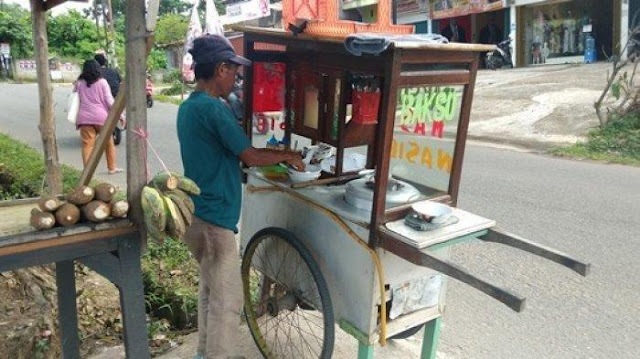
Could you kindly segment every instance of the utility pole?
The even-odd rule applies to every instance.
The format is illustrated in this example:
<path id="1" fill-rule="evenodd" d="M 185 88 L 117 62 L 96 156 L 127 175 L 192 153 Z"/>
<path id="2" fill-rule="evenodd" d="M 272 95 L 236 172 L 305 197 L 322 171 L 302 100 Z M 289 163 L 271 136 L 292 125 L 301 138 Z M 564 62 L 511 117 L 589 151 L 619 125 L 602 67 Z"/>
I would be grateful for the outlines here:
<path id="1" fill-rule="evenodd" d="M 94 2 L 94 5 L 92 11 L 95 21 L 98 41 L 100 41 L 101 35 L 99 21 L 99 11 L 97 7 L 97 2 Z"/>
<path id="2" fill-rule="evenodd" d="M 399 0 L 392 0 L 392 24 L 396 25 L 397 23 L 397 1 Z"/>
<path id="3" fill-rule="evenodd" d="M 112 0 L 102 0 L 103 20 L 105 28 L 106 40 L 106 48 L 108 55 L 110 67 L 118 69 L 118 65 L 115 42 L 116 40 L 116 36 L 112 6 Z"/>

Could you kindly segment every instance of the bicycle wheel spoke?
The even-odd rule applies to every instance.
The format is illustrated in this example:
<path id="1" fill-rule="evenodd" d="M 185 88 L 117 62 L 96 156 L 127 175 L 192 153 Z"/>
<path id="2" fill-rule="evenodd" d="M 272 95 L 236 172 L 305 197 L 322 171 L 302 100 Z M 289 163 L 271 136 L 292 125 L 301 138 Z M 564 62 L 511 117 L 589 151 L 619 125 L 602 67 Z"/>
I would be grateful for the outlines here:
<path id="1" fill-rule="evenodd" d="M 313 337 L 318 341 L 320 347 L 322 347 L 322 338 L 320 338 L 316 335 L 313 332 L 313 330 L 310 325 L 308 319 L 303 316 L 302 317 L 307 325 L 309 331 L 306 330 L 301 327 L 298 329 L 301 331 L 303 331 L 307 333 Z M 324 328 L 323 327 L 319 327 L 323 330 L 324 332 Z"/>
<path id="2" fill-rule="evenodd" d="M 317 355 L 319 354 L 317 353 L 313 350 L 313 348 L 309 343 L 304 336 L 300 336 L 303 340 L 309 349 L 312 354 Z"/>

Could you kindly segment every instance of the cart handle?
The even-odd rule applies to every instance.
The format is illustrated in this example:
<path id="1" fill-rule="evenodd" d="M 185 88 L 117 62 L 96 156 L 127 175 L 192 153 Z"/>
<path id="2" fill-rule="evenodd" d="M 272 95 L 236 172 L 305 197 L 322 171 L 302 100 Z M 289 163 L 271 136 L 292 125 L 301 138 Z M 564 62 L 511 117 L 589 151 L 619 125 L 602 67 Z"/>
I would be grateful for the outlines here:
<path id="1" fill-rule="evenodd" d="M 501 302 L 516 312 L 524 311 L 526 298 L 490 283 L 480 278 L 473 275 L 463 268 L 449 261 L 439 259 L 409 245 L 396 238 L 396 234 L 381 226 L 378 230 L 378 234 L 382 242 L 382 247 L 389 251 L 414 264 L 432 269 L 458 280 L 475 288 Z"/>
<path id="2" fill-rule="evenodd" d="M 511 233 L 502 230 L 496 227 L 488 229 L 488 233 L 479 238 L 486 242 L 491 242 L 498 243 L 513 247 L 536 255 L 557 263 L 570 269 L 586 277 L 590 271 L 590 263 L 584 263 L 560 251 L 534 242 Z"/>

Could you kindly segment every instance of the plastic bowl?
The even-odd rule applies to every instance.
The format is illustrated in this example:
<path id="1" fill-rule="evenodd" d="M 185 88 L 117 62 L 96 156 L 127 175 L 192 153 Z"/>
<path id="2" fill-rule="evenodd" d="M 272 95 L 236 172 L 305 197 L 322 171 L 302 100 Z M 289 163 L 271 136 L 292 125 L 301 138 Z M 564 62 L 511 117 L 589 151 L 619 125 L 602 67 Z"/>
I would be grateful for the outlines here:
<path id="1" fill-rule="evenodd" d="M 412 209 L 421 216 L 422 219 L 435 224 L 441 224 L 445 222 L 450 218 L 453 213 L 452 207 L 438 202 L 430 201 L 426 200 L 412 204 Z"/>
<path id="2" fill-rule="evenodd" d="M 321 170 L 320 166 L 316 166 L 310 165 L 305 168 L 305 171 L 298 171 L 291 168 L 288 169 L 287 172 L 292 182 L 297 183 L 311 181 L 319 178 L 321 174 Z"/>

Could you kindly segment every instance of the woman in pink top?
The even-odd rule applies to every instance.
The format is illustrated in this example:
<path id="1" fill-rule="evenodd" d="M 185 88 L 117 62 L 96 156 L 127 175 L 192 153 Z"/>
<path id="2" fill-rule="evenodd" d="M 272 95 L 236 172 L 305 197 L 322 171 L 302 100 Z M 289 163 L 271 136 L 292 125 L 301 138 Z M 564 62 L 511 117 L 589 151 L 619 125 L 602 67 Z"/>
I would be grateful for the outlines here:
<path id="1" fill-rule="evenodd" d="M 114 100 L 107 82 L 101 75 L 99 64 L 94 60 L 86 60 L 83 66 L 83 70 L 74 87 L 74 91 L 78 93 L 80 105 L 76 121 L 77 128 L 80 132 L 82 140 L 82 154 L 85 167 L 94 147 L 97 136 L 102 128 L 107 118 L 109 111 L 113 104 Z M 109 136 L 106 148 L 106 155 L 108 172 L 110 175 L 124 171 L 116 166 L 116 152 L 113 137 Z"/>

